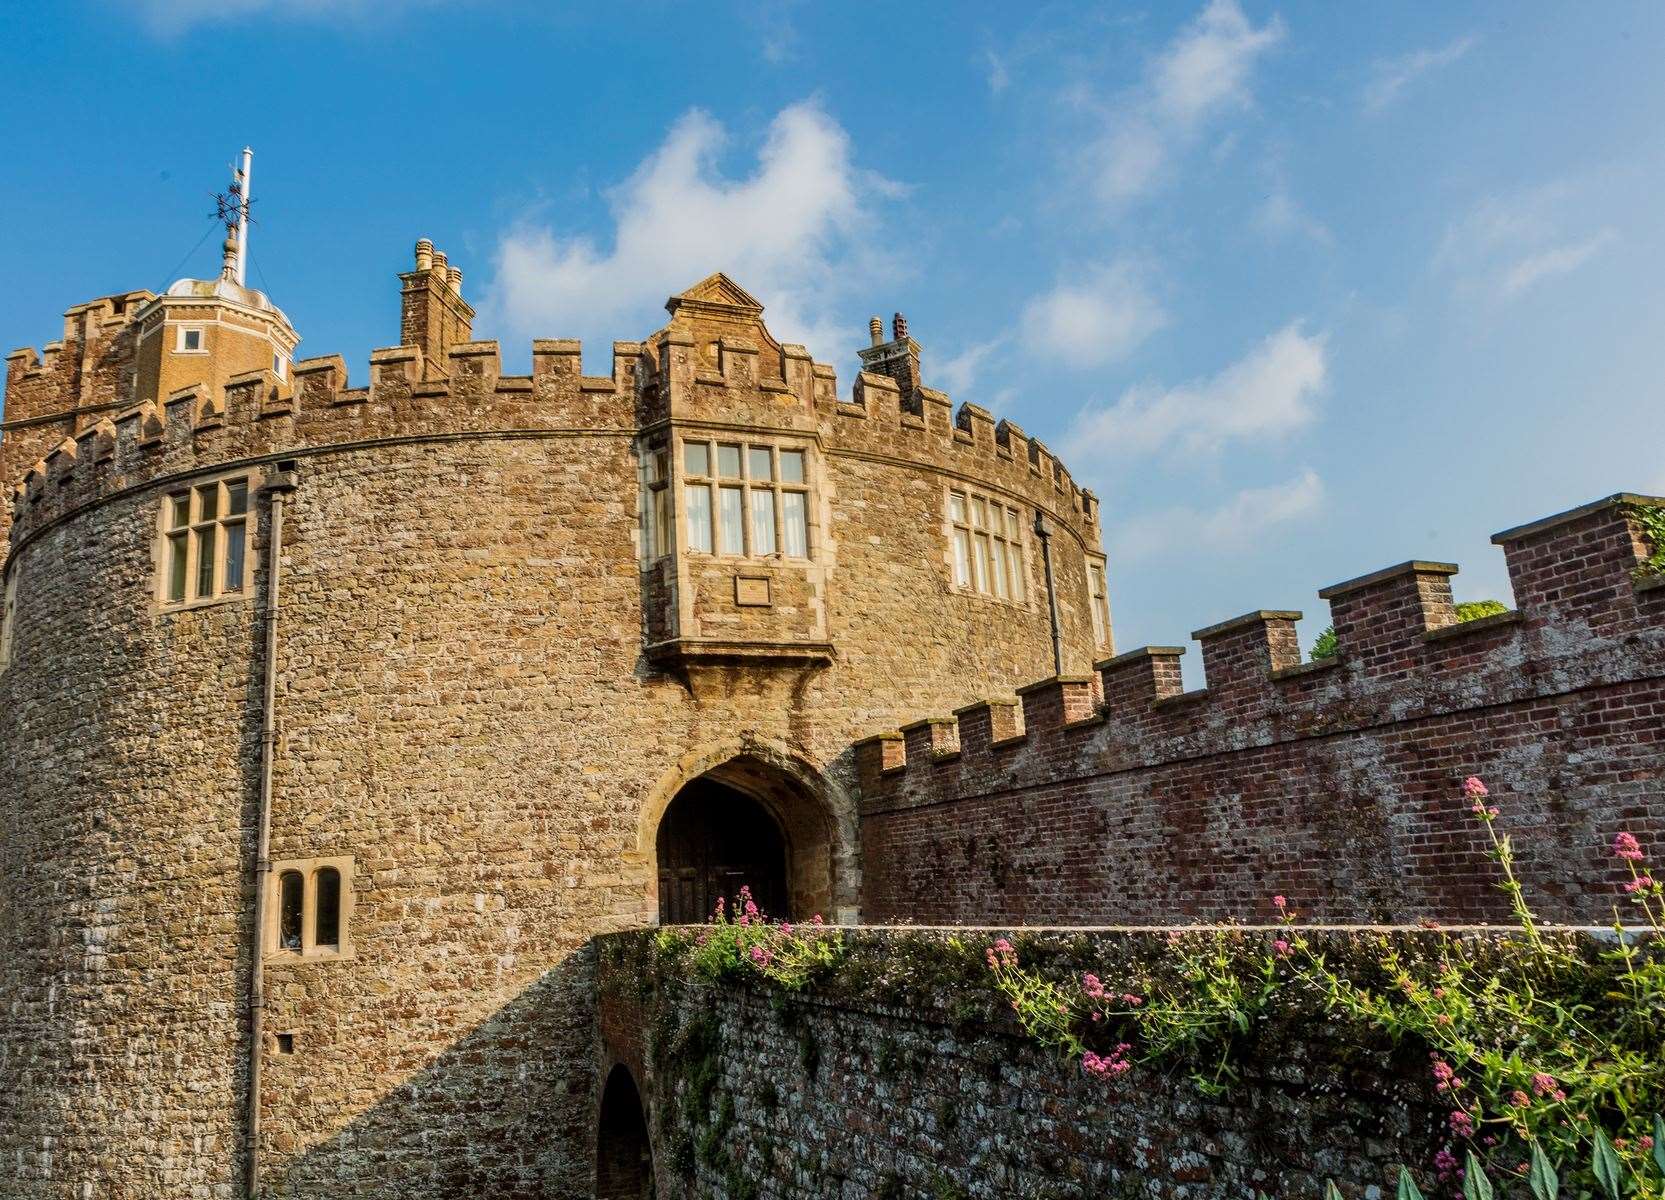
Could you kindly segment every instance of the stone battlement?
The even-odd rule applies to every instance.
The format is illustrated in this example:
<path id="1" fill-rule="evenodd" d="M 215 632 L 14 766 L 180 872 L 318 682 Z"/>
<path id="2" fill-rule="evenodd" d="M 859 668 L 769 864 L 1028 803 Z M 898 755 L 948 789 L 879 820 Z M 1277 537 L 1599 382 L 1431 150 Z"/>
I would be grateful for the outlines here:
<path id="1" fill-rule="evenodd" d="M 231 375 L 221 390 L 202 384 L 177 390 L 162 400 L 93 415 L 85 427 L 49 446 L 11 485 L 13 544 L 62 515 L 116 492 L 245 461 L 308 453 L 333 446 L 426 437 L 579 433 L 630 436 L 672 419 L 786 430 L 816 438 L 827 452 L 920 462 L 1002 489 L 1049 511 L 1089 545 L 1098 544 L 1098 505 L 1043 443 L 972 404 L 953 410 L 947 395 L 926 389 L 923 413 L 908 412 L 896 383 L 886 376 L 858 373 L 849 399 L 838 398 L 835 371 L 793 344 L 766 355 L 753 343 L 726 337 L 703 355 L 689 334 L 674 325 L 641 342 L 614 341 L 611 376 L 582 375 L 582 346 L 577 340 L 535 339 L 531 374 L 504 375 L 497 341 L 471 341 L 447 347 L 443 374 L 435 372 L 420 345 L 389 347 L 371 353 L 367 386 L 351 387 L 346 362 L 338 355 L 301 359 L 284 379 L 266 369 Z"/>

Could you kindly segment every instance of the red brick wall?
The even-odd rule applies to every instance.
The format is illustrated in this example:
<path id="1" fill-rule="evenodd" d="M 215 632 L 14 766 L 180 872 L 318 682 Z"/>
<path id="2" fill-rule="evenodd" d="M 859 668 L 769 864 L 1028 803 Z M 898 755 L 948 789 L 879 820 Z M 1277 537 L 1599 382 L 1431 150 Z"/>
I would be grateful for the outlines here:
<path id="1" fill-rule="evenodd" d="M 1312 918 L 1357 923 L 1508 918 L 1484 835 L 1460 797 L 1466 775 L 1485 777 L 1502 812 L 1497 827 L 1514 839 L 1531 905 L 1549 920 L 1607 923 L 1627 875 L 1608 850 L 1614 833 L 1623 828 L 1665 852 L 1665 589 L 1634 575 L 1648 548 L 1632 512 L 1642 498 L 1618 496 L 1500 535 L 1519 608 L 1513 614 L 1457 625 L 1444 564 L 1414 562 L 1327 589 L 1341 653 L 1332 665 L 1300 665 L 1292 614 L 1261 612 L 1200 631 L 1208 688 L 1181 694 L 1176 647 L 1144 648 L 1097 665 L 1104 705 L 1092 710 L 1093 680 L 1071 677 L 1022 691 L 1023 734 L 1009 737 L 1012 710 L 998 703 L 960 711 L 955 725 L 922 725 L 860 744 L 865 919 L 869 922 L 1083 924 L 1267 917 L 1276 892 Z"/>

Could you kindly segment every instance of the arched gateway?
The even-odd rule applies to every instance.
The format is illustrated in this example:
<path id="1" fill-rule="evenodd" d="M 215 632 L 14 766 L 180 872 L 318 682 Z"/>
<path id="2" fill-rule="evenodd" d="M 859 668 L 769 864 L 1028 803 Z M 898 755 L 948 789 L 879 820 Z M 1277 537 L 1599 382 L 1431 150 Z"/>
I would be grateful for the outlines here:
<path id="1" fill-rule="evenodd" d="M 731 903 L 742 885 L 748 887 L 761 909 L 774 918 L 805 920 L 818 913 L 830 920 L 853 915 L 853 813 L 825 775 L 781 746 L 750 740 L 743 745 L 704 751 L 685 758 L 650 799 L 643 813 L 642 843 L 653 852 L 660 924 L 700 923 L 710 918 L 719 896 Z"/>
<path id="2" fill-rule="evenodd" d="M 640 1093 L 628 1069 L 621 1064 L 614 1067 L 606 1079 L 602 1096 L 597 1134 L 596 1191 L 597 1200 L 653 1200 L 657 1195 L 654 1178 L 650 1142 Z"/>

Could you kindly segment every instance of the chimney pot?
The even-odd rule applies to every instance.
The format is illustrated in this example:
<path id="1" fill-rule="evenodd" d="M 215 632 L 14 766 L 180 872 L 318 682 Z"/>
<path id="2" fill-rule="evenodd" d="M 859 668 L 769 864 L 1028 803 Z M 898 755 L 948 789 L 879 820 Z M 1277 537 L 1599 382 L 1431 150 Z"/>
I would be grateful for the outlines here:
<path id="1" fill-rule="evenodd" d="M 460 297 L 462 293 L 462 271 L 457 267 L 453 266 L 448 268 L 447 276 L 450 289 L 454 294 Z"/>
<path id="2" fill-rule="evenodd" d="M 908 338 L 908 327 L 906 317 L 898 311 L 893 318 L 893 340 L 902 341 Z"/>
<path id="3" fill-rule="evenodd" d="M 436 248 L 432 255 L 432 268 L 441 273 L 442 277 L 446 274 L 447 260 L 445 252 Z"/>
<path id="4" fill-rule="evenodd" d="M 882 344 L 883 338 L 883 323 L 880 317 L 876 315 L 870 318 L 869 329 L 871 344 L 875 346 Z"/>
<path id="5" fill-rule="evenodd" d="M 431 270 L 433 263 L 433 244 L 430 239 L 422 238 L 415 243 L 415 268 L 419 271 Z"/>

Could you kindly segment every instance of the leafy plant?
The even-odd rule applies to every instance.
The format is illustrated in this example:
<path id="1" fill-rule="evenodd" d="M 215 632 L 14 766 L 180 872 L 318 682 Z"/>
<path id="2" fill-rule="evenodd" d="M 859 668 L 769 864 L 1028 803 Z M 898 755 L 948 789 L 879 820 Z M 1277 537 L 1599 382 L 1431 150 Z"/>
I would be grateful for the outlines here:
<path id="1" fill-rule="evenodd" d="M 1665 575 L 1665 507 L 1653 505 L 1633 505 L 1630 513 L 1641 527 L 1650 550 L 1649 556 L 1634 570 L 1638 577 Z"/>
<path id="2" fill-rule="evenodd" d="M 1136 1063 L 1156 1065 L 1175 1060 L 1193 1064 L 1192 1078 L 1205 1093 L 1224 1092 L 1236 1075 L 1232 1059 L 1272 1013 L 1316 1000 L 1334 1016 L 1359 1029 L 1421 1046 L 1429 1055 L 1435 1095 L 1447 1106 L 1448 1140 L 1433 1158 L 1439 1182 L 1459 1187 L 1466 1200 L 1492 1200 L 1494 1177 L 1528 1185 L 1539 1200 L 1557 1200 L 1565 1176 L 1578 1196 L 1598 1188 L 1611 1200 L 1665 1198 L 1665 1095 L 1665 887 L 1649 873 L 1638 839 L 1620 832 L 1611 845 L 1632 876 L 1625 888 L 1644 931 L 1617 922 L 1611 950 L 1540 931 L 1517 880 L 1512 842 L 1497 826 L 1501 811 L 1480 779 L 1464 783 L 1464 803 L 1485 832 L 1517 930 L 1500 944 L 1439 932 L 1429 953 L 1382 934 L 1370 973 L 1339 967 L 1302 934 L 1283 896 L 1272 898 L 1281 920 L 1270 941 L 1233 929 L 1173 932 L 1165 972 L 1142 972 L 1114 986 L 1089 973 L 1073 988 L 1020 965 L 1016 948 L 1002 938 L 987 951 L 993 981 L 1029 1035 L 1075 1060 L 1087 1075 L 1113 1080 Z M 1415 1180 L 1405 1171 L 1399 1180 L 1399 1200 L 1417 1197 Z"/>
<path id="3" fill-rule="evenodd" d="M 1508 612 L 1506 605 L 1494 599 L 1459 602 L 1455 607 L 1457 623 L 1462 623 Z M 1310 660 L 1317 661 L 1334 658 L 1338 652 L 1338 644 L 1334 626 L 1330 624 L 1315 639 L 1309 653 Z M 1661 535 L 1665 537 L 1665 518 L 1661 520 Z M 1665 561 L 1659 569 L 1665 570 Z M 1649 510 L 1657 512 L 1665 510 Z"/>
<path id="4" fill-rule="evenodd" d="M 790 991 L 798 991 L 819 975 L 831 972 L 846 953 L 842 934 L 826 926 L 818 913 L 806 927 L 772 920 L 757 907 L 748 887 L 743 886 L 736 897 L 733 916 L 724 898 L 719 898 L 711 921 L 697 930 L 667 929 L 658 934 L 657 945 L 667 955 L 685 957 L 696 973 L 709 982 L 721 982 L 747 976 L 759 976 Z"/>

